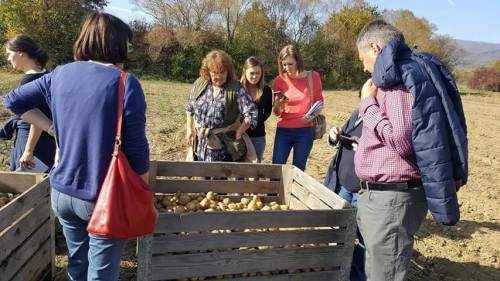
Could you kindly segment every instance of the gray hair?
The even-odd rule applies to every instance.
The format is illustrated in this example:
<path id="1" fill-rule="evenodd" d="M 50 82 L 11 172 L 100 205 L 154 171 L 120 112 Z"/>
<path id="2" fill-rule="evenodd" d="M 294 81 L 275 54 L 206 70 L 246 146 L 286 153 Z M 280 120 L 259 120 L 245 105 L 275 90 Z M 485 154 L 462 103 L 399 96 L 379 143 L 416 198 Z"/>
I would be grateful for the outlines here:
<path id="1" fill-rule="evenodd" d="M 404 42 L 404 37 L 401 31 L 392 25 L 382 20 L 378 19 L 379 20 L 374 20 L 366 24 L 362 29 L 358 35 L 357 39 L 356 44 L 358 48 L 364 50 L 368 49 L 370 43 L 375 43 L 382 47 L 388 42 L 394 39 L 398 39 Z"/>

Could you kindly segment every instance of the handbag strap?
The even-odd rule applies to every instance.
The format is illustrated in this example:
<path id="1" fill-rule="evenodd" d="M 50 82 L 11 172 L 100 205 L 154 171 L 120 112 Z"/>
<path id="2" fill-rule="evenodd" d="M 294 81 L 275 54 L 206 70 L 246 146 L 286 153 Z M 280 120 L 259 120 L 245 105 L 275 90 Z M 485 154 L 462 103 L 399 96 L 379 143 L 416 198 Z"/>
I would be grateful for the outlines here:
<path id="1" fill-rule="evenodd" d="M 308 85 L 310 93 L 310 105 L 311 107 L 314 103 L 314 88 L 312 76 L 312 71 L 306 71 L 307 81 L 308 79 Z"/>
<path id="2" fill-rule="evenodd" d="M 117 117 L 116 136 L 115 140 L 115 144 L 113 156 L 117 156 L 119 150 L 121 145 L 121 138 L 122 120 L 123 114 L 124 100 L 125 84 L 128 72 L 121 71 L 120 79 L 118 89 L 118 98 Z"/>

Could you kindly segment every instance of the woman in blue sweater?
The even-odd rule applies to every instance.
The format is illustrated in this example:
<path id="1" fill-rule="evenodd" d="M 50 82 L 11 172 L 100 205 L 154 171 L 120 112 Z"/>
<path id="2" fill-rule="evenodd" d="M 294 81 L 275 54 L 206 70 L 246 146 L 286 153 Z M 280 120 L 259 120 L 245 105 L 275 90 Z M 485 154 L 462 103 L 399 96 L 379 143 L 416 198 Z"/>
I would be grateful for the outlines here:
<path id="1" fill-rule="evenodd" d="M 60 66 L 50 73 L 9 93 L 5 99 L 5 106 L 25 120 L 38 126 L 56 137 L 58 148 L 56 163 L 50 173 L 52 207 L 62 226 L 68 247 L 68 274 L 70 280 L 118 280 L 121 254 L 125 241 L 106 238 L 89 234 L 86 229 L 112 156 L 117 120 L 117 106 L 118 86 L 123 65 L 127 61 L 128 45 L 132 38 L 131 29 L 118 18 L 104 13 L 92 13 L 85 20 L 73 50 L 75 62 Z M 149 167 L 149 148 L 145 133 L 145 98 L 140 84 L 134 76 L 128 75 L 125 86 L 122 133 L 122 149 L 132 167 L 147 183 Z M 50 106 L 53 119 L 53 123 L 39 110 L 47 102 Z"/>

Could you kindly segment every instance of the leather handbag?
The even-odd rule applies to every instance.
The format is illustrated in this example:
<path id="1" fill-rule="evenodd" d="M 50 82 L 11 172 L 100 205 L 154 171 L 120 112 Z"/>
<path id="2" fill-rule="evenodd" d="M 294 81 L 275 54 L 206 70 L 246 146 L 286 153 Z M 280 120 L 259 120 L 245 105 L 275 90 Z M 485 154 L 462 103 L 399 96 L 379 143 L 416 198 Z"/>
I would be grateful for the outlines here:
<path id="1" fill-rule="evenodd" d="M 327 126 L 326 122 L 326 118 L 323 114 L 319 114 L 313 119 L 314 135 L 314 140 L 321 139 L 326 132 L 326 128 Z M 309 89 L 310 93 L 310 97 L 311 107 L 314 103 L 314 88 L 312 76 L 312 72 L 307 70 L 306 74 L 308 81 Z"/>
<path id="2" fill-rule="evenodd" d="M 121 132 L 124 101 L 125 82 L 127 75 L 126 71 L 121 73 L 118 91 L 118 113 L 115 145 L 111 161 L 103 183 L 101 187 L 95 207 L 87 228 L 88 232 L 95 235 L 115 239 L 127 239 L 149 234 L 153 232 L 155 227 L 157 213 L 155 212 L 153 202 L 153 193 L 148 185 L 131 167 L 125 155 L 121 150 Z"/>

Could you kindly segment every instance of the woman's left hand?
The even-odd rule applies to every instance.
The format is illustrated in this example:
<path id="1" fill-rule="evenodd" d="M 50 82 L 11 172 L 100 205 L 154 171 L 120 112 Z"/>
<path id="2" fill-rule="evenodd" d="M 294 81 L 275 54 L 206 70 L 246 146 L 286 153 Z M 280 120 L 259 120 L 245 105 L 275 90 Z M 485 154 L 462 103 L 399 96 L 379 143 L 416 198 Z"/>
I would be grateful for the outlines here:
<path id="1" fill-rule="evenodd" d="M 33 156 L 33 152 L 29 151 L 24 151 L 19 161 L 22 169 L 30 169 L 34 168 L 35 165 L 33 161 L 32 162 Z"/>

